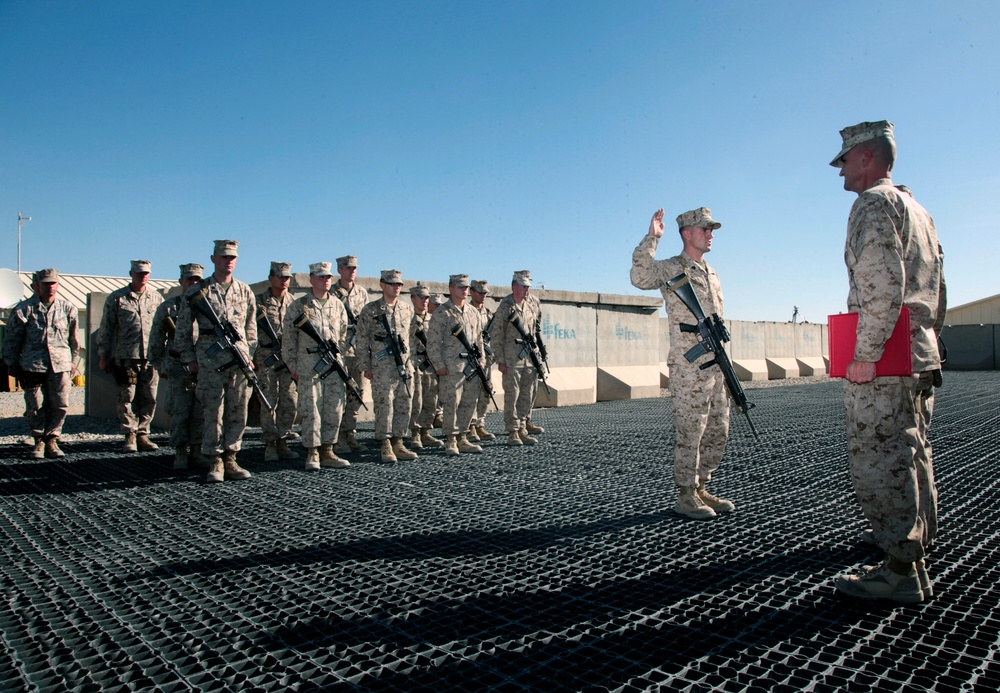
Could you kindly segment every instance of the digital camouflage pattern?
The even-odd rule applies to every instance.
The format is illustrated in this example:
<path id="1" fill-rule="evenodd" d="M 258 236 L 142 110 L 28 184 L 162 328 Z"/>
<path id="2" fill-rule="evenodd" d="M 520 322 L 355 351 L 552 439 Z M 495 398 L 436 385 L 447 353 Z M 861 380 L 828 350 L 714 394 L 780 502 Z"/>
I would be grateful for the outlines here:
<path id="1" fill-rule="evenodd" d="M 427 356 L 426 347 L 416 335 L 420 329 L 427 338 L 431 314 L 425 313 L 415 313 L 410 323 L 409 340 L 411 362 L 413 370 L 411 411 L 409 428 L 432 428 L 438 401 L 438 378 Z"/>
<path id="2" fill-rule="evenodd" d="M 376 355 L 386 347 L 388 335 L 380 317 L 386 315 L 393 332 L 407 342 L 414 310 L 408 301 L 398 300 L 390 307 L 382 297 L 367 304 L 361 311 L 358 327 L 358 351 L 359 369 L 363 372 L 371 371 L 372 398 L 374 407 L 374 431 L 376 441 L 392 437 L 404 437 L 408 434 L 411 409 L 411 399 L 394 359 L 390 354 L 378 361 Z M 412 367 L 407 344 L 407 352 L 403 356 L 406 372 L 412 376 Z M 395 281 L 395 277 L 383 274 L 383 281 Z"/>
<path id="3" fill-rule="evenodd" d="M 723 294 L 718 276 L 708 263 L 696 261 L 685 253 L 663 260 L 654 260 L 659 238 L 646 235 L 633 252 L 630 280 L 639 289 L 660 289 L 666 303 L 670 342 L 668 360 L 675 432 L 674 475 L 677 486 L 687 488 L 708 482 L 721 463 L 729 431 L 729 405 L 722 374 L 718 368 L 700 369 L 701 364 L 711 360 L 711 354 L 705 355 L 689 364 L 683 355 L 699 342 L 695 334 L 681 332 L 680 324 L 696 324 L 695 316 L 665 284 L 670 280 L 685 271 L 690 278 L 690 283 L 706 314 L 723 316 Z"/>
<path id="4" fill-rule="evenodd" d="M 258 345 L 253 357 L 256 371 L 265 395 L 269 402 L 277 405 L 272 413 L 262 406 L 260 414 L 262 431 L 262 441 L 266 444 L 284 438 L 291 432 L 297 409 L 297 388 L 287 368 L 275 373 L 273 368 L 265 365 L 265 361 L 273 354 L 272 345 L 268 343 L 266 336 L 259 334 Z M 295 299 L 287 292 L 280 298 L 273 295 L 270 290 L 266 290 L 256 296 L 258 312 L 262 307 L 279 339 L 284 343 L 283 333 L 285 316 L 290 306 Z M 272 272 L 277 276 L 290 276 L 290 265 L 286 263 L 272 263 Z"/>
<path id="5" fill-rule="evenodd" d="M 469 342 L 478 346 L 482 350 L 482 320 L 479 312 L 467 300 L 460 309 L 449 299 L 437 308 L 431 317 L 428 338 L 428 357 L 436 370 L 448 368 L 448 374 L 439 376 L 438 389 L 439 402 L 443 407 L 442 434 L 453 435 L 467 431 L 474 414 L 480 388 L 478 379 L 468 383 L 463 371 L 467 362 L 461 355 L 463 347 L 451 331 L 456 324 L 462 324 Z"/>
<path id="6" fill-rule="evenodd" d="M 880 179 L 857 197 L 849 217 L 845 256 L 849 279 L 848 310 L 859 313 L 855 360 L 877 362 L 905 304 L 910 309 L 913 377 L 880 377 L 869 383 L 856 384 L 845 381 L 845 404 L 849 458 L 853 483 L 862 510 L 872 525 L 878 545 L 892 557 L 905 562 L 920 560 L 937 532 L 937 498 L 929 433 L 933 409 L 933 387 L 941 364 L 936 340 L 946 312 L 942 255 L 932 219 L 909 193 L 894 186 L 888 179 Z"/>
<path id="7" fill-rule="evenodd" d="M 367 290 L 356 283 L 350 292 L 343 288 L 338 281 L 333 284 L 331 295 L 340 300 L 345 309 L 349 308 L 351 314 L 357 319 L 365 305 L 369 302 L 369 295 Z M 363 392 L 365 379 L 362 374 L 357 356 L 356 339 L 356 327 L 348 326 L 348 342 L 353 334 L 355 337 L 354 344 L 346 348 L 343 358 L 345 367 L 352 378 L 356 381 Z M 359 415 L 362 405 L 361 401 L 352 396 L 348 396 L 341 423 L 341 431 L 352 431 L 356 429 Z M 352 256 L 347 256 L 338 259 L 338 266 L 343 265 L 356 266 L 356 259 Z"/>
<path id="8" fill-rule="evenodd" d="M 149 360 L 165 383 L 163 402 L 159 403 L 167 412 L 170 419 L 170 445 L 175 447 L 201 444 L 204 421 L 204 411 L 195 393 L 197 379 L 186 371 L 186 365 L 180 362 L 175 343 L 177 318 L 180 310 L 181 296 L 174 296 L 163 301 L 157 308 L 150 331 L 149 346 Z"/>
<path id="9" fill-rule="evenodd" d="M 526 333 L 535 334 L 541 322 L 541 305 L 537 298 L 528 294 L 519 306 L 514 301 L 513 294 L 508 294 L 498 305 L 491 329 L 491 344 L 495 354 L 496 363 L 506 365 L 507 372 L 502 375 L 504 407 L 504 426 L 508 433 L 524 428 L 530 417 L 538 386 L 538 374 L 522 345 L 515 342 L 521 335 L 510 322 L 511 313 L 517 313 Z"/>
<path id="10" fill-rule="evenodd" d="M 484 386 L 480 383 L 480 391 L 478 397 L 477 404 L 473 420 L 473 425 L 485 428 L 485 416 L 491 403 L 490 395 L 486 390 Z M 479 310 L 481 319 L 485 330 L 490 320 L 493 316 L 494 312 L 488 309 L 484 303 L 483 307 Z M 492 367 L 495 361 L 495 355 L 485 354 L 485 365 L 484 369 L 488 379 L 492 377 Z M 478 282 L 483 286 L 486 282 Z M 474 289 L 477 282 L 473 282 Z"/>
<path id="11" fill-rule="evenodd" d="M 309 349 L 317 347 L 314 340 L 294 326 L 294 322 L 304 312 L 322 338 L 332 340 L 343 350 L 347 336 L 347 315 L 342 303 L 331 294 L 326 300 L 320 300 L 310 293 L 292 303 L 285 314 L 283 326 L 283 354 L 287 365 L 298 377 L 297 396 L 297 407 L 301 420 L 301 442 L 304 447 L 313 448 L 336 443 L 344 411 L 346 391 L 343 381 L 335 372 L 322 380 L 315 368 L 321 357 L 316 353 L 309 353 Z"/>
<path id="12" fill-rule="evenodd" d="M 220 373 L 216 369 L 232 361 L 232 355 L 223 350 L 210 357 L 206 351 L 217 341 L 210 321 L 199 313 L 195 313 L 186 300 L 182 300 L 178 316 L 175 343 L 182 363 L 197 362 L 199 368 L 196 391 L 204 410 L 204 420 L 202 438 L 202 452 L 208 456 L 219 456 L 224 450 L 239 451 L 246 425 L 250 386 L 239 367 L 234 366 Z M 256 346 L 257 332 L 255 318 L 256 300 L 248 285 L 233 278 L 227 288 L 211 276 L 193 287 L 190 292 L 198 292 L 202 286 L 207 287 L 207 298 L 221 319 L 230 323 L 240 338 L 236 345 L 249 361 Z M 235 253 L 235 249 L 228 249 L 229 254 Z"/>
<path id="13" fill-rule="evenodd" d="M 100 326 L 100 337 L 98 343 L 98 357 L 116 361 L 149 359 L 148 352 L 149 336 L 156 310 L 163 301 L 163 297 L 156 291 L 148 287 L 140 294 L 136 293 L 127 285 L 112 292 L 106 300 Z"/>

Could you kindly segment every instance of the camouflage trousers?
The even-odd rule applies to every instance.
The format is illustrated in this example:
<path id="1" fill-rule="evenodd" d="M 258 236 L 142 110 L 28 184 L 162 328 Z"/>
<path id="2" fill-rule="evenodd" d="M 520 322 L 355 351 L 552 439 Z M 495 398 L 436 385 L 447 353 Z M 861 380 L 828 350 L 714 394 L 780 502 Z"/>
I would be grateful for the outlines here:
<path id="1" fill-rule="evenodd" d="M 537 391 L 538 385 L 538 377 L 536 369 L 527 361 L 522 361 L 515 365 L 508 365 L 507 371 L 502 378 L 504 393 L 504 421 L 505 431 L 510 433 L 524 427 L 530 415 Z M 489 401 L 488 397 L 484 394 L 481 396 Z"/>
<path id="2" fill-rule="evenodd" d="M 881 377 L 870 383 L 860 384 L 845 383 L 844 397 L 847 423 L 848 453 L 852 478 L 857 498 L 865 516 L 871 522 L 877 544 L 891 557 L 908 562 L 922 559 L 928 546 L 937 534 L 937 494 L 934 478 L 931 445 L 928 436 L 933 410 L 933 374 L 929 372 L 911 377 Z"/>
<path id="3" fill-rule="evenodd" d="M 492 402 L 489 395 L 484 386 L 480 382 L 480 391 L 477 402 L 476 411 L 472 423 L 477 426 L 485 427 L 485 416 Z M 485 369 L 486 374 L 488 379 L 492 376 L 492 363 L 488 363 Z"/>
<path id="4" fill-rule="evenodd" d="M 122 366 L 136 374 L 136 383 L 127 382 L 119 385 L 116 411 L 123 433 L 148 434 L 150 423 L 154 415 L 156 404 L 156 394 L 159 378 L 158 373 L 148 362 L 136 360 L 124 360 Z"/>
<path id="5" fill-rule="evenodd" d="M 68 412 L 71 381 L 69 372 L 54 373 L 49 372 L 40 386 L 24 387 L 25 412 L 31 431 L 31 435 L 36 438 L 59 437 Z"/>
<path id="6" fill-rule="evenodd" d="M 411 401 L 411 410 L 409 428 L 432 428 L 438 401 L 438 378 L 430 368 L 424 372 L 415 367 L 413 378 L 411 382 L 413 397 Z"/>
<path id="7" fill-rule="evenodd" d="M 408 394 L 406 385 L 395 364 L 390 358 L 383 361 L 374 363 L 372 367 L 372 394 L 374 409 L 374 428 L 376 441 L 392 437 L 402 437 L 407 436 L 411 412 L 411 394 Z M 407 371 L 412 377 L 412 371 L 409 363 L 407 363 Z"/>
<path id="8" fill-rule="evenodd" d="M 460 368 L 456 372 L 451 372 L 438 378 L 438 398 L 443 409 L 441 430 L 444 435 L 453 435 L 467 431 L 474 415 L 480 384 L 477 380 L 469 382 Z"/>
<path id="9" fill-rule="evenodd" d="M 360 411 L 362 407 L 362 402 L 351 395 L 348 395 L 344 408 L 340 428 L 341 431 L 356 430 Z M 360 370 L 358 357 L 353 356 L 343 358 L 345 368 L 358 385 L 363 395 L 365 391 L 365 378 Z"/>
<path id="10" fill-rule="evenodd" d="M 715 367 L 702 371 L 694 364 L 679 364 L 671 362 L 669 390 L 671 394 L 675 433 L 674 462 L 674 479 L 677 486 L 686 488 L 695 487 L 700 483 L 707 484 L 721 464 L 728 436 L 730 409 L 723 374 Z"/>
<path id="11" fill-rule="evenodd" d="M 297 391 L 295 382 L 291 378 L 291 374 L 286 367 L 279 372 L 275 372 L 272 368 L 259 363 L 256 369 L 262 388 L 269 402 L 277 405 L 273 412 L 262 406 L 260 412 L 260 418 L 262 430 L 262 442 L 267 443 L 274 442 L 287 436 L 290 432 L 294 423 L 297 409 Z"/>
<path id="12" fill-rule="evenodd" d="M 344 383 L 338 375 L 334 374 L 322 380 L 317 374 L 312 374 L 308 377 L 300 376 L 298 388 L 297 407 L 301 422 L 301 444 L 308 449 L 337 442 L 344 410 L 346 389 Z"/>
<path id="13" fill-rule="evenodd" d="M 196 381 L 190 376 L 181 376 L 165 377 L 161 375 L 165 400 L 162 404 L 170 417 L 170 445 L 175 447 L 201 444 L 204 421 L 204 413 L 201 403 L 196 395 Z"/>
<path id="14" fill-rule="evenodd" d="M 201 402 L 204 413 L 202 439 L 202 452 L 206 455 L 220 455 L 225 450 L 239 451 L 246 426 L 250 387 L 240 368 L 232 368 L 220 373 L 213 368 L 206 367 L 199 370 L 196 391 L 196 395 Z"/>

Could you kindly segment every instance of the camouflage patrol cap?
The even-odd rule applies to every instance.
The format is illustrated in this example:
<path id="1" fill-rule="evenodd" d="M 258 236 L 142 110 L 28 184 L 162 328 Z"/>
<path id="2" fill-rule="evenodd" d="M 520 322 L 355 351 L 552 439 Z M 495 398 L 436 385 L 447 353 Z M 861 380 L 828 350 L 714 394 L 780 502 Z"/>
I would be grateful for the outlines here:
<path id="1" fill-rule="evenodd" d="M 430 298 L 430 294 L 429 287 L 421 284 L 418 284 L 410 289 L 410 295 L 422 298 Z"/>
<path id="2" fill-rule="evenodd" d="M 282 277 L 292 277 L 291 268 L 291 263 L 271 261 L 270 266 L 270 271 L 269 276 Z"/>
<path id="3" fill-rule="evenodd" d="M 328 262 L 318 262 L 310 264 L 310 276 L 315 276 L 319 277 L 326 276 L 332 276 L 332 265 Z"/>
<path id="4" fill-rule="evenodd" d="M 338 268 L 341 267 L 346 267 L 357 268 L 358 266 L 357 257 L 353 255 L 345 255 L 347 256 L 338 257 L 336 260 Z"/>
<path id="5" fill-rule="evenodd" d="M 180 279 L 197 278 L 203 278 L 204 269 L 202 265 L 195 263 L 189 263 L 179 265 L 180 271 Z"/>
<path id="6" fill-rule="evenodd" d="M 449 299 L 440 294 L 434 293 L 429 295 L 429 299 L 430 303 L 437 305 L 441 305 Z"/>
<path id="7" fill-rule="evenodd" d="M 518 271 L 515 271 L 512 280 L 512 284 L 516 283 L 522 286 L 530 287 L 532 282 L 530 274 L 530 270 L 522 270 Z"/>
<path id="8" fill-rule="evenodd" d="M 476 292 L 480 294 L 489 294 L 489 288 L 487 280 L 471 280 L 471 289 Z"/>
<path id="9" fill-rule="evenodd" d="M 48 268 L 40 270 L 36 273 L 37 277 L 35 280 L 39 283 L 54 283 L 60 281 L 60 274 L 55 268 Z"/>
<path id="10" fill-rule="evenodd" d="M 138 273 L 151 273 L 151 261 L 147 260 L 131 260 L 131 272 Z"/>
<path id="11" fill-rule="evenodd" d="M 223 257 L 238 257 L 237 248 L 239 244 L 236 240 L 216 240 L 214 243 L 214 250 L 213 255 Z"/>
<path id="12" fill-rule="evenodd" d="M 894 125 L 886 120 L 871 122 L 864 122 L 847 127 L 840 131 L 843 140 L 842 149 L 830 163 L 830 165 L 839 168 L 843 166 L 842 157 L 858 144 L 878 138 L 883 137 L 893 140 Z"/>
<path id="13" fill-rule="evenodd" d="M 390 269 L 388 270 L 382 270 L 380 274 L 380 281 L 387 284 L 401 285 L 403 284 L 401 270 Z"/>
<path id="14" fill-rule="evenodd" d="M 718 229 L 722 224 L 711 217 L 711 210 L 706 207 L 701 207 L 683 213 L 676 218 L 679 230 L 685 227 L 692 227 Z"/>
<path id="15" fill-rule="evenodd" d="M 449 286 L 465 287 L 470 287 L 469 278 L 467 274 L 454 274 L 449 276 Z"/>

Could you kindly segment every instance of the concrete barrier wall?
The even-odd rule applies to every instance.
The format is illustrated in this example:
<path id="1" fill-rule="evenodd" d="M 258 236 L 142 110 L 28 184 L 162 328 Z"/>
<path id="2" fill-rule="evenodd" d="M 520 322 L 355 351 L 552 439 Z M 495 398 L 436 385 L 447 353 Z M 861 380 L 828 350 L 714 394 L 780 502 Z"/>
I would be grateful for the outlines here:
<path id="1" fill-rule="evenodd" d="M 655 397 L 660 395 L 660 336 L 658 314 L 647 305 L 616 305 L 609 302 L 597 306 L 597 400 L 602 401 Z"/>
<path id="2" fill-rule="evenodd" d="M 743 381 L 768 380 L 766 328 L 764 322 L 730 321 L 727 325 L 732 340 L 728 346 L 730 357 L 738 378 Z"/>
<path id="3" fill-rule="evenodd" d="M 795 338 L 794 323 L 773 323 L 764 323 L 765 329 L 765 346 L 768 375 L 768 379 L 779 379 L 799 377 L 800 373 L 799 366 L 795 356 Z"/>
<path id="4" fill-rule="evenodd" d="M 827 374 L 827 363 L 824 357 L 824 336 L 823 325 L 806 323 L 793 324 L 795 357 L 801 376 L 817 376 Z"/>

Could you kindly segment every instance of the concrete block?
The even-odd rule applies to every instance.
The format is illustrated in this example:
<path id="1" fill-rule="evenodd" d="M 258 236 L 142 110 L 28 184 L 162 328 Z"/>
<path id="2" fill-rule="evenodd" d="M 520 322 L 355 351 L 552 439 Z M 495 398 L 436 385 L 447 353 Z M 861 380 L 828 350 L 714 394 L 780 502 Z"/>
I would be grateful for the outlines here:
<path id="1" fill-rule="evenodd" d="M 802 376 L 816 376 L 828 374 L 826 359 L 822 356 L 812 356 L 814 357 L 795 358 L 799 368 L 799 374 Z"/>
<path id="2" fill-rule="evenodd" d="M 790 358 L 770 358 L 766 359 L 768 374 L 768 379 L 781 379 L 799 377 L 800 373 L 798 363 L 794 357 Z"/>
<path id="3" fill-rule="evenodd" d="M 598 367 L 597 372 L 597 401 L 627 400 L 632 399 L 658 397 L 660 393 L 659 366 L 617 366 L 615 367 Z"/>
<path id="4" fill-rule="evenodd" d="M 795 325 L 791 323 L 777 323 L 770 322 L 764 323 L 765 339 L 765 357 L 769 359 L 792 359 L 796 356 L 795 349 Z"/>
<path id="5" fill-rule="evenodd" d="M 764 358 L 758 359 L 731 359 L 732 363 L 737 376 L 740 381 L 752 381 L 769 380 L 769 375 L 767 362 Z"/>
<path id="6" fill-rule="evenodd" d="M 541 334 L 548 353 L 548 361 L 551 368 L 556 369 L 568 367 L 585 367 L 593 369 L 596 365 L 597 323 L 597 316 L 593 306 L 559 303 L 544 303 L 542 309 Z"/>
<path id="7" fill-rule="evenodd" d="M 660 387 L 664 389 L 669 387 L 669 365 L 665 363 L 659 363 L 660 377 Z"/>
<path id="8" fill-rule="evenodd" d="M 545 388 L 540 384 L 536 395 L 535 406 L 542 407 L 556 407 L 597 403 L 597 388 L 598 372 L 596 368 L 590 367 L 568 367 L 553 369 L 546 377 L 550 392 L 546 392 Z M 498 398 L 498 402 L 503 406 L 502 399 Z"/>
<path id="9" fill-rule="evenodd" d="M 597 320 L 597 366 L 601 368 L 639 366 L 649 366 L 655 368 L 660 361 L 659 348 L 659 317 L 654 313 L 648 313 L 636 308 L 626 308 L 610 309 L 598 306 L 595 312 Z M 650 383 L 656 384 L 659 380 L 655 378 Z"/>
<path id="10" fill-rule="evenodd" d="M 947 347 L 947 361 L 944 365 L 945 370 L 994 370 L 997 366 L 997 342 L 995 336 L 995 325 L 949 325 L 942 328 L 941 339 Z"/>
<path id="11" fill-rule="evenodd" d="M 754 361 L 763 361 L 766 357 L 765 343 L 766 339 L 764 324 L 760 322 L 732 321 L 727 323 L 727 328 L 730 333 L 731 342 L 726 346 L 731 360 L 747 362 Z"/>

